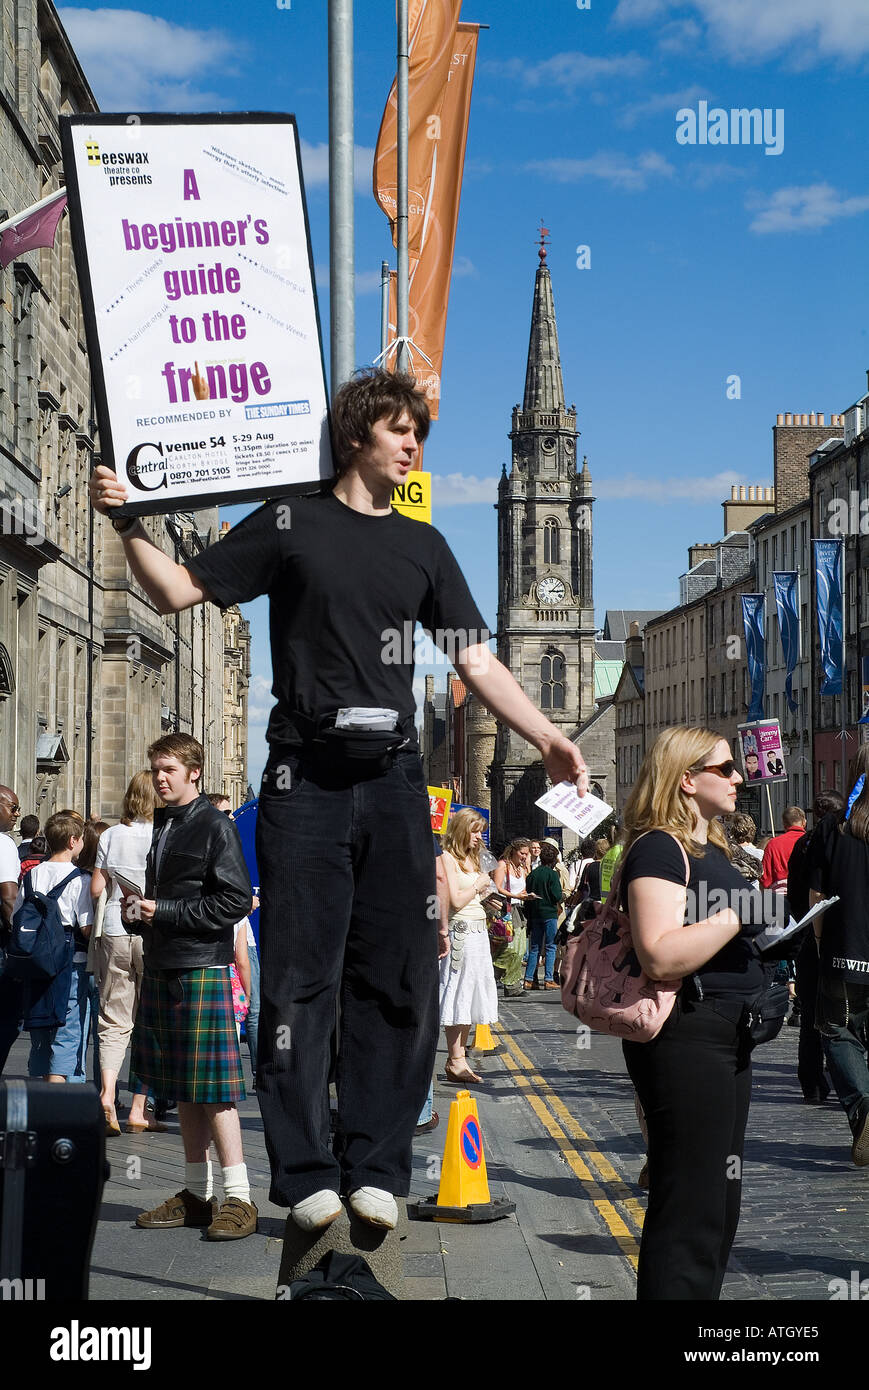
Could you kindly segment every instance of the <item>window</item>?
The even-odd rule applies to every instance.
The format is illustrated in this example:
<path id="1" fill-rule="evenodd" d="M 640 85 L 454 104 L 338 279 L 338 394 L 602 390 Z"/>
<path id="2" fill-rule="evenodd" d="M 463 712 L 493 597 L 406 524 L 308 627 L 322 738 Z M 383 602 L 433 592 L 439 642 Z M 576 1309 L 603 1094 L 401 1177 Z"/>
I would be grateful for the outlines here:
<path id="1" fill-rule="evenodd" d="M 778 570 L 778 536 L 774 535 L 772 538 L 772 567 L 773 571 Z"/>
<path id="2" fill-rule="evenodd" d="M 561 710 L 565 708 L 565 662 L 563 656 L 557 652 L 543 656 L 541 663 L 541 696 L 540 705 L 541 709 Z"/>
<path id="3" fill-rule="evenodd" d="M 544 553 L 543 558 L 545 564 L 558 564 L 560 560 L 560 534 L 558 522 L 555 518 L 549 517 L 544 522 L 543 530 L 544 534 Z"/>
<path id="4" fill-rule="evenodd" d="M 808 540 L 807 533 L 808 524 L 805 520 L 801 522 L 801 559 L 800 568 L 805 569 L 807 565 L 807 544 Z"/>
<path id="5" fill-rule="evenodd" d="M 797 528 L 795 523 L 791 528 L 791 567 L 794 571 L 799 569 L 799 559 L 797 553 Z"/>

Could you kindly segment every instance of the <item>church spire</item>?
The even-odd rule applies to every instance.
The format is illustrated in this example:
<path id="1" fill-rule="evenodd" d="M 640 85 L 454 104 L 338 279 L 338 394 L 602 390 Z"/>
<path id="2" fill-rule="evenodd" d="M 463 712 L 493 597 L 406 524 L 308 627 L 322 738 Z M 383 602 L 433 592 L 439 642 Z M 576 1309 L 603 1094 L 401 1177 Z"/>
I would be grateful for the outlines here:
<path id="1" fill-rule="evenodd" d="M 539 264 L 536 274 L 523 406 L 523 411 L 538 409 L 552 412 L 565 409 L 565 404 L 553 293 L 549 269 L 546 263 L 547 256 L 546 239 L 550 233 L 541 222 L 539 249 Z"/>

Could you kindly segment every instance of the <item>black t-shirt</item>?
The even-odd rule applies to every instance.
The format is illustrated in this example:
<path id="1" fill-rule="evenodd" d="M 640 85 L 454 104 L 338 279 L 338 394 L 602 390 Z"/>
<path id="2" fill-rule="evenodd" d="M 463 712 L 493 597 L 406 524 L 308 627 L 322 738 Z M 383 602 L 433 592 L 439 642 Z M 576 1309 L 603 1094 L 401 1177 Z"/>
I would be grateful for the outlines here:
<path id="1" fill-rule="evenodd" d="M 788 862 L 787 897 L 791 912 L 797 920 L 805 916 L 809 908 L 810 872 L 810 861 L 809 856 L 813 834 L 808 832 L 795 843 Z"/>
<path id="2" fill-rule="evenodd" d="M 580 886 L 586 890 L 587 897 L 592 900 L 601 900 L 601 868 L 600 861 L 593 861 L 583 870 Z"/>
<path id="3" fill-rule="evenodd" d="M 840 829 L 841 817 L 840 813 L 831 813 L 821 819 L 812 835 L 808 854 L 810 887 L 824 896 L 839 895 L 841 901 L 825 911 L 820 944 L 820 961 L 822 969 L 834 976 L 869 983 L 869 848 L 869 844 Z"/>
<path id="4" fill-rule="evenodd" d="M 751 949 L 750 938 L 763 930 L 762 898 L 717 846 L 707 843 L 698 857 L 688 854 L 689 872 L 685 925 L 704 920 L 726 906 L 732 906 L 740 915 L 745 929 L 695 972 L 705 997 L 753 1000 L 764 986 L 764 974 L 760 961 Z M 664 831 L 650 831 L 634 844 L 628 853 L 621 876 L 621 903 L 627 906 L 627 887 L 634 878 L 656 878 L 686 886 L 685 862 L 678 842 Z"/>
<path id="5" fill-rule="evenodd" d="M 431 526 L 394 512 L 375 517 L 353 510 L 330 493 L 269 502 L 241 521 L 221 540 L 186 564 L 223 608 L 268 593 L 270 601 L 270 635 L 275 705 L 266 736 L 273 746 L 300 744 L 313 736 L 312 722 L 345 706 L 396 708 L 402 722 L 402 733 L 414 740 L 414 629 L 418 620 L 450 658 L 468 643 L 485 642 L 488 632 L 457 563 L 442 535 Z"/>

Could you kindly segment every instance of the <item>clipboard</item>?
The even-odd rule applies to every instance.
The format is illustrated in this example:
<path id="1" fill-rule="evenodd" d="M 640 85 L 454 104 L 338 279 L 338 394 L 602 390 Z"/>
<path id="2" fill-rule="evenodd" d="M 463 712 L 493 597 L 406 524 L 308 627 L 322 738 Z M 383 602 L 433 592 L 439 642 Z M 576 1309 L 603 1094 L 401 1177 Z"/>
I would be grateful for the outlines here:
<path id="1" fill-rule="evenodd" d="M 755 937 L 753 943 L 760 955 L 775 958 L 775 953 L 802 930 L 841 899 L 837 894 L 817 903 L 798 921 L 792 917 L 786 928 L 770 927 Z"/>

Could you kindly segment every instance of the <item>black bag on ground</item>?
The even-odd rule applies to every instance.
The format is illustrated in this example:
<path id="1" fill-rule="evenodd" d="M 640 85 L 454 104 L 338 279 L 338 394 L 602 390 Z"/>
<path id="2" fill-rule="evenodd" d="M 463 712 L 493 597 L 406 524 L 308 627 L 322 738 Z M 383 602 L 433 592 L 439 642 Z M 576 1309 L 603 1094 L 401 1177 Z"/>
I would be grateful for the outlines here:
<path id="1" fill-rule="evenodd" d="M 0 1080 L 0 1300 L 50 1301 L 87 1299 L 90 1260 L 105 1178 L 105 1120 L 98 1092 L 92 1084 L 57 1085 L 40 1081 Z"/>
<path id="2" fill-rule="evenodd" d="M 295 1302 L 302 1299 L 317 1300 L 364 1301 L 397 1301 L 375 1277 L 368 1264 L 363 1258 L 333 1251 L 328 1253 L 308 1274 L 290 1284 L 290 1299 Z"/>

